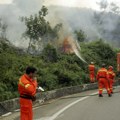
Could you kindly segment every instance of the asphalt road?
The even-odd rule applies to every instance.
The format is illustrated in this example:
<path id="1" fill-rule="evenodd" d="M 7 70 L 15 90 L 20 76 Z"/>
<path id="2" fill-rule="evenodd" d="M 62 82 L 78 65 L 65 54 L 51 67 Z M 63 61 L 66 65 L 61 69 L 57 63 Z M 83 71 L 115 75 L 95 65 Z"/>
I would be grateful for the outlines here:
<path id="1" fill-rule="evenodd" d="M 108 97 L 108 94 L 107 96 L 106 91 L 104 91 L 103 97 L 99 98 L 98 95 L 97 90 L 93 90 L 80 93 L 68 96 L 54 100 L 53 100 L 49 102 L 44 105 L 36 107 L 34 110 L 34 120 L 120 120 L 120 87 L 116 87 L 114 91 L 115 93 L 111 96 L 113 97 Z M 1 120 L 19 120 L 19 112 L 17 112 L 7 117 L 0 119 Z"/>
<path id="2" fill-rule="evenodd" d="M 40 107 L 34 110 L 34 120 L 119 120 L 120 118 L 120 94 L 119 90 L 120 88 L 116 88 L 114 91 L 116 92 L 111 96 L 113 97 L 108 97 L 108 96 L 105 91 L 103 95 L 105 96 L 101 98 L 98 97 L 97 90 L 92 91 L 88 91 L 81 93 L 65 97 L 52 102 L 51 103 Z"/>

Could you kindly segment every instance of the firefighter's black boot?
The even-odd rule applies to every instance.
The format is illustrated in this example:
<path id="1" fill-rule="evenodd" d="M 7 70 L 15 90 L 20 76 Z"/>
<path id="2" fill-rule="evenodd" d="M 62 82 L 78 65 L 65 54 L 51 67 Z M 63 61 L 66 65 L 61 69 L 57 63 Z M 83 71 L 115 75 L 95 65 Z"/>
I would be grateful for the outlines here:
<path id="1" fill-rule="evenodd" d="M 103 95 L 101 94 L 99 94 L 99 97 L 103 97 Z"/>
<path id="2" fill-rule="evenodd" d="M 112 94 L 108 94 L 108 97 L 112 97 Z"/>

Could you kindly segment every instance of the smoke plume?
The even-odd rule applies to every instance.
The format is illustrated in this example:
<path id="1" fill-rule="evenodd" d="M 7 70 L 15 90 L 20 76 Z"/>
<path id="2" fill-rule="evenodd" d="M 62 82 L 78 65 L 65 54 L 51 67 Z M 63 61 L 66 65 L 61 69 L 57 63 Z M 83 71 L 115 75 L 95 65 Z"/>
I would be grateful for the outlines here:
<path id="1" fill-rule="evenodd" d="M 0 7 L 0 19 L 1 17 L 3 21 L 8 25 L 7 32 L 7 37 L 11 42 L 17 46 L 27 47 L 27 45 L 28 41 L 27 41 L 22 38 L 22 34 L 25 32 L 26 26 L 20 21 L 20 17 L 25 16 L 31 16 L 29 15 L 37 13 L 40 10 L 42 5 L 43 5 L 43 0 L 13 0 L 12 4 L 1 4 Z"/>
<path id="2" fill-rule="evenodd" d="M 87 35 L 87 39 L 90 40 L 95 40 L 99 38 L 101 38 L 106 40 L 109 42 L 113 42 L 117 44 L 118 45 L 120 37 L 120 35 L 118 34 L 120 31 L 120 25 L 119 20 L 120 22 L 119 9 L 114 5 L 116 4 L 109 3 L 106 7 L 107 9 L 104 8 L 104 11 L 96 11 L 90 8 L 85 8 L 82 7 L 83 4 L 85 7 L 85 3 L 80 5 L 81 8 L 75 7 L 55 6 L 50 5 L 52 1 L 44 0 L 13 0 L 12 4 L 5 4 L 0 5 L 0 15 L 3 20 L 8 24 L 7 36 L 9 40 L 13 43 L 18 46 L 22 46 L 26 47 L 28 42 L 21 37 L 23 35 L 21 34 L 25 32 L 26 27 L 19 19 L 19 17 L 24 16 L 28 16 L 38 13 L 38 12 L 41 8 L 42 5 L 45 5 L 46 2 L 48 6 L 48 11 L 49 13 L 47 17 L 47 20 L 51 22 L 49 23 L 53 26 L 57 23 L 62 23 L 63 25 L 63 30 L 60 34 L 60 37 L 61 39 L 69 35 L 73 35 L 74 31 L 82 29 Z M 77 2 L 77 0 L 76 1 L 75 5 Z M 108 8 L 109 5 L 109 10 Z"/>

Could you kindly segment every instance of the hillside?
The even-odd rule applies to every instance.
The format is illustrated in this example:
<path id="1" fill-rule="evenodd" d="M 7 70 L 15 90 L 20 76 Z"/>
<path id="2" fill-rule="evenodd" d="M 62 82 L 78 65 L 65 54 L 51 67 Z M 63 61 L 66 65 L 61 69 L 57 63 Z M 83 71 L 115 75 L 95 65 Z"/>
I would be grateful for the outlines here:
<path id="1" fill-rule="evenodd" d="M 83 57 L 87 62 L 88 64 L 86 64 L 81 61 L 78 57 L 73 54 L 66 54 L 62 53 L 54 48 L 53 46 L 49 45 L 46 46 L 41 54 L 36 56 L 37 55 L 32 55 L 28 54 L 25 52 L 18 52 L 22 50 L 17 48 L 16 48 L 10 44 L 10 42 L 3 40 L 1 41 L 0 42 L 0 70 L 1 68 L 0 77 L 0 101 L 1 101 L 13 98 L 18 96 L 17 87 L 18 80 L 21 75 L 25 72 L 25 68 L 28 66 L 33 66 L 37 67 L 38 71 L 38 83 L 46 90 L 50 90 L 59 88 L 67 86 L 72 86 L 79 85 L 84 83 L 88 83 L 89 81 L 88 65 L 92 61 L 94 61 L 97 69 L 96 70 L 100 67 L 103 62 L 106 63 L 106 67 L 109 65 L 113 65 L 116 70 L 116 54 L 115 50 L 101 40 L 93 41 L 95 42 L 86 43 L 82 43 L 81 46 L 82 50 L 81 52 Z"/>

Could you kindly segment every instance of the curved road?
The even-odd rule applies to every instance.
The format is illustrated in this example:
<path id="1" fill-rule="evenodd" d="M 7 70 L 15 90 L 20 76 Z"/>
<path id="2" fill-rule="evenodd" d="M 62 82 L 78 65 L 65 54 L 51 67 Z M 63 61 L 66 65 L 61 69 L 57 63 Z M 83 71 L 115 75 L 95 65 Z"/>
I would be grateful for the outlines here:
<path id="1" fill-rule="evenodd" d="M 114 90 L 114 93 L 111 98 L 110 96 L 109 98 L 107 94 L 106 95 L 106 91 L 104 91 L 104 97 L 99 98 L 98 95 L 97 90 L 93 90 L 80 93 L 68 96 L 54 100 L 53 100 L 46 104 L 35 108 L 34 111 L 34 120 L 119 120 L 120 118 L 120 87 L 116 87 Z M 5 117 L 1 119 L 0 120 L 19 120 L 19 112 L 15 112 L 7 117 Z"/>
<path id="2" fill-rule="evenodd" d="M 120 118 L 120 94 L 119 90 L 120 88 L 119 87 L 114 90 L 116 92 L 111 96 L 113 97 L 108 97 L 108 96 L 105 91 L 103 95 L 105 96 L 101 98 L 98 97 L 97 90 L 92 91 L 88 91 L 81 93 L 65 97 L 52 102 L 50 104 L 42 106 L 41 107 L 34 110 L 34 119 L 37 120 L 119 120 Z"/>

